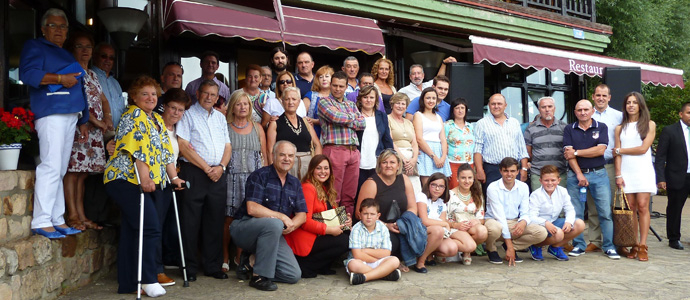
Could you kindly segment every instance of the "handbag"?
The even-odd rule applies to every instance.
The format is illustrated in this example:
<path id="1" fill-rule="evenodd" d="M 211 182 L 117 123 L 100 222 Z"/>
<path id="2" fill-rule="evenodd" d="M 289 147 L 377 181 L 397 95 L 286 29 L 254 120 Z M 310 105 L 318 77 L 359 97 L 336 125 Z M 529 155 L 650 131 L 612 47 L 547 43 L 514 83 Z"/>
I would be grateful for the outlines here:
<path id="1" fill-rule="evenodd" d="M 319 222 L 324 223 L 328 226 L 337 226 L 345 224 L 348 218 L 344 205 L 336 208 L 312 214 L 312 219 Z M 347 226 L 343 226 L 343 231 L 350 230 L 350 227 L 346 225 Z"/>
<path id="2" fill-rule="evenodd" d="M 623 189 L 618 189 L 615 194 L 614 199 L 614 206 L 612 214 L 612 218 L 614 227 L 613 244 L 622 247 L 628 247 L 637 245 L 638 227 L 637 219 L 633 211 L 631 210 Z"/>
<path id="3" fill-rule="evenodd" d="M 386 216 L 385 220 L 388 222 L 392 222 L 397 220 L 401 215 L 400 207 L 398 205 L 396 200 L 392 200 L 391 206 Z"/>

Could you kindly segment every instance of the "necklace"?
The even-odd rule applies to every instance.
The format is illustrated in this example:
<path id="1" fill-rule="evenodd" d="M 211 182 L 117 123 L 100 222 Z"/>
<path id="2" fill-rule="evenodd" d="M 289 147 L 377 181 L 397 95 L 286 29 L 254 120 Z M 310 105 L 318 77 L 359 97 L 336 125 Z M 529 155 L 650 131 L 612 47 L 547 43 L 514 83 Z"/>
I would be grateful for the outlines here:
<path id="1" fill-rule="evenodd" d="M 287 116 L 285 118 L 286 122 L 291 130 L 297 135 L 299 135 L 300 134 L 302 129 L 301 122 L 300 123 L 298 118 L 297 123 L 297 128 L 294 127 L 290 121 Z"/>
<path id="2" fill-rule="evenodd" d="M 457 195 L 460 200 L 464 202 L 465 202 L 469 201 L 471 197 L 471 193 L 467 194 L 468 195 L 464 195 L 459 191 L 461 190 L 457 189 Z"/>
<path id="3" fill-rule="evenodd" d="M 368 114 L 363 111 L 362 110 L 362 114 L 366 117 L 373 117 L 374 115 L 373 111 L 371 114 Z"/>
<path id="4" fill-rule="evenodd" d="M 231 124 L 238 129 L 242 129 L 246 128 L 249 124 L 249 121 L 248 123 L 247 121 L 245 125 L 241 127 L 235 124 L 234 120 Z"/>

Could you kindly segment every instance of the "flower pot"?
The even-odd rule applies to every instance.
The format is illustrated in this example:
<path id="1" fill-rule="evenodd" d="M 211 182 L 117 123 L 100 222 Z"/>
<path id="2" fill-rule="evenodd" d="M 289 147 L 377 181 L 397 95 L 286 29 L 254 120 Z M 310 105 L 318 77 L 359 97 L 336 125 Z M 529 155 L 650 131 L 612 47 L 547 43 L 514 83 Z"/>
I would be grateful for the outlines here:
<path id="1" fill-rule="evenodd" d="M 0 170 L 16 170 L 17 168 L 20 152 L 22 145 L 21 143 L 15 143 L 13 144 L 4 144 L 0 145 Z"/>

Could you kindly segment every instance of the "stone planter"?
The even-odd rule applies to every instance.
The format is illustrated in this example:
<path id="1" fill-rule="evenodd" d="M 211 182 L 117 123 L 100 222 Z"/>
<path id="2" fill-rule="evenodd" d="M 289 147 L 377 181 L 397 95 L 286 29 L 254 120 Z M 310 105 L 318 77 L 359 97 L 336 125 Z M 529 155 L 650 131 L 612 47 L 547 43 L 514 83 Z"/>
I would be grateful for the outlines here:
<path id="1" fill-rule="evenodd" d="M 22 145 L 21 143 L 15 143 L 13 144 L 4 144 L 0 145 L 0 170 L 16 170 L 17 168 L 20 152 Z"/>

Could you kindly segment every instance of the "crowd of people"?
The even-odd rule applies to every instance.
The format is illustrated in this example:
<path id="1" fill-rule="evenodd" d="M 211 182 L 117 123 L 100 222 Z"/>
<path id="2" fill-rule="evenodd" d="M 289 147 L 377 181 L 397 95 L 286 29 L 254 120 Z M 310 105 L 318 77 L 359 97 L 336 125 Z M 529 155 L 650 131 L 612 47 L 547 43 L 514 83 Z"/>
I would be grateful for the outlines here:
<path id="1" fill-rule="evenodd" d="M 52 239 L 102 227 L 84 216 L 84 177 L 91 173 L 102 173 L 106 192 L 121 208 L 121 229 L 118 256 L 119 293 L 137 292 L 136 256 L 143 251 L 143 291 L 152 298 L 166 294 L 164 287 L 176 283 L 164 273 L 164 265 L 179 265 L 184 258 L 189 281 L 196 281 L 198 273 L 225 280 L 233 259 L 236 276 L 259 290 L 277 290 L 275 282 L 294 283 L 301 279 L 337 273 L 331 268 L 342 259 L 352 285 L 378 279 L 396 281 L 408 270 L 426 274 L 435 263 L 456 261 L 470 266 L 474 254 L 487 254 L 490 263 L 514 265 L 522 261 L 516 251 L 526 249 L 533 260 L 544 260 L 542 249 L 561 262 L 588 252 L 602 251 L 611 260 L 623 256 L 648 261 L 649 200 L 659 187 L 667 190 L 678 215 L 669 214 L 669 246 L 680 249 L 680 210 L 688 193 L 687 144 L 681 142 L 690 124 L 690 103 L 682 106 L 679 125 L 663 129 L 655 166 L 649 150 L 657 132 L 641 93 L 627 93 L 621 112 L 608 105 L 612 95 L 606 84 L 597 86 L 591 100 L 581 99 L 575 106 L 576 121 L 568 125 L 554 116 L 556 101 L 548 96 L 538 100 L 539 117 L 523 131 L 519 121 L 506 115 L 506 96 L 494 93 L 488 100 L 489 114 L 474 124 L 467 121 L 467 99 L 447 99 L 452 84 L 445 74 L 445 64 L 457 61 L 452 56 L 445 59 L 434 79 L 424 83 L 424 68 L 416 64 L 409 68 L 410 85 L 395 90 L 393 63 L 382 57 L 375 62 L 370 73 L 360 72 L 358 59 L 347 56 L 339 72 L 326 65 L 313 72 L 315 64 L 309 52 L 297 54 L 297 73 L 289 73 L 290 53 L 279 47 L 272 50 L 270 66 L 248 65 L 245 86 L 233 92 L 216 75 L 220 55 L 209 51 L 201 54 L 201 76 L 182 89 L 183 67 L 175 61 L 164 65 L 159 82 L 148 76 L 138 77 L 128 89 L 128 99 L 123 99 L 120 85 L 113 77 L 114 49 L 108 44 L 95 45 L 92 37 L 82 33 L 67 33 L 68 25 L 64 12 L 51 8 L 42 19 L 43 37 L 27 42 L 21 55 L 20 78 L 31 87 L 31 105 L 37 119 L 41 161 L 37 168 L 32 231 Z M 621 188 L 639 219 L 639 241 L 631 250 L 613 245 L 612 197 Z M 343 206 L 347 216 L 339 225 L 327 225 L 313 218 L 317 214 Z M 179 257 L 171 203 L 174 192 L 178 197 L 184 257 Z M 144 194 L 144 245 L 138 246 L 140 192 Z M 585 207 L 589 215 L 589 244 L 583 239 Z M 497 253 L 499 243 L 504 248 L 504 259 Z"/>

